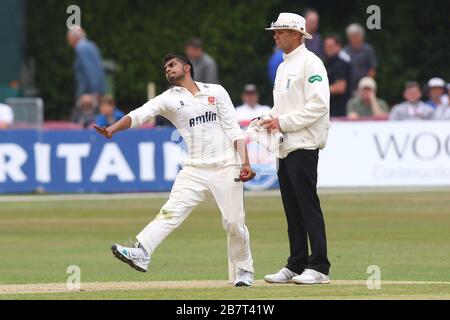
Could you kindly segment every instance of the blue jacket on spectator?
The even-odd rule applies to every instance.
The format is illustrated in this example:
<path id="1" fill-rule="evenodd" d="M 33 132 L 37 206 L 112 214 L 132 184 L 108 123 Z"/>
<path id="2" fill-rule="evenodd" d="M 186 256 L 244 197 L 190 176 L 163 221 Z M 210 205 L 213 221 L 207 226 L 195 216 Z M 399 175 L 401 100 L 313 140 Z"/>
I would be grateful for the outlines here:
<path id="1" fill-rule="evenodd" d="M 277 48 L 275 51 L 271 56 L 269 60 L 268 67 L 268 74 L 269 78 L 272 82 L 273 83 L 275 82 L 276 74 L 278 67 L 283 61 L 283 52 L 282 50 Z"/>
<path id="2" fill-rule="evenodd" d="M 81 39 L 75 48 L 76 57 L 74 65 L 77 85 L 76 95 L 79 97 L 84 94 L 104 94 L 106 90 L 106 85 L 104 69 L 103 70 L 101 55 L 96 45 L 92 42 L 86 39 Z"/>
<path id="3" fill-rule="evenodd" d="M 117 109 L 115 109 L 113 115 L 113 121 L 114 122 L 110 123 L 105 115 L 101 114 L 96 117 L 96 121 L 95 121 L 97 125 L 107 127 L 111 125 L 119 120 L 126 115 L 121 111 Z"/>

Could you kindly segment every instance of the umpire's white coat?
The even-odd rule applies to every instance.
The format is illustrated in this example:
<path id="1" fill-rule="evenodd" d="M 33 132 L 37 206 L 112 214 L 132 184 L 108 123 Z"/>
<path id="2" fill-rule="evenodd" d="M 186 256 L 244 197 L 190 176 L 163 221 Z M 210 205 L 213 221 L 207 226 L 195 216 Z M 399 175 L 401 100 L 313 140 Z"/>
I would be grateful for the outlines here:
<path id="1" fill-rule="evenodd" d="M 274 88 L 274 106 L 272 110 L 271 115 L 279 118 L 281 130 L 284 132 L 284 141 L 280 148 L 280 158 L 286 157 L 289 153 L 298 149 L 323 149 L 326 144 L 329 127 L 329 112 L 330 106 L 329 101 L 330 97 L 329 84 L 326 70 L 322 61 L 315 54 L 311 52 L 303 44 L 288 54 L 284 54 L 284 61 L 278 66 Z"/>

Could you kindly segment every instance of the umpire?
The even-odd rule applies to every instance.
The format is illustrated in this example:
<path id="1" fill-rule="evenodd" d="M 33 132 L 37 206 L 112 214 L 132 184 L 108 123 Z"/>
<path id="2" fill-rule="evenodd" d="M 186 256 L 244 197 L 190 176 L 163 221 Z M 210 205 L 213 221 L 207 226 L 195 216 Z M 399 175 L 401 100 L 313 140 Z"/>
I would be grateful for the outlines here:
<path id="1" fill-rule="evenodd" d="M 274 106 L 271 113 L 272 117 L 263 121 L 262 125 L 268 130 L 281 130 L 284 134 L 284 141 L 280 148 L 280 155 L 278 175 L 282 200 L 287 220 L 290 246 L 290 254 L 286 266 L 276 273 L 264 277 L 267 282 L 275 283 L 294 282 L 300 284 L 312 284 L 329 283 L 329 271 L 330 265 L 327 255 L 327 246 L 325 225 L 316 187 L 319 150 L 325 148 L 329 126 L 329 102 L 330 96 L 327 72 L 320 58 L 306 48 L 303 39 L 312 39 L 311 35 L 307 33 L 305 20 L 302 16 L 291 13 L 281 13 L 278 18 L 267 30 L 273 30 L 276 44 L 284 53 L 284 60 L 278 68 L 274 87 Z M 308 238 L 311 249 L 311 256 L 308 252 Z"/>

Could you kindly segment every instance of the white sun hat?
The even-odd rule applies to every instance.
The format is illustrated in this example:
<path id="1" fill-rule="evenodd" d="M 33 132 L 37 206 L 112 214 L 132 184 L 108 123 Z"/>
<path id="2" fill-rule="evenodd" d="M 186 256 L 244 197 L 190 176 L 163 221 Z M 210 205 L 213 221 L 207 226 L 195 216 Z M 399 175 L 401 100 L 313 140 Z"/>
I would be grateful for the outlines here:
<path id="1" fill-rule="evenodd" d="M 283 30 L 281 29 L 293 30 L 302 33 L 306 39 L 312 39 L 312 37 L 306 30 L 306 19 L 301 16 L 297 14 L 291 13 L 280 13 L 277 20 L 271 23 L 271 28 L 265 28 L 265 30 Z"/>
<path id="2" fill-rule="evenodd" d="M 430 79 L 427 84 L 428 88 L 435 88 L 433 87 L 445 88 L 446 86 L 446 84 L 444 80 L 440 78 L 436 77 Z"/>

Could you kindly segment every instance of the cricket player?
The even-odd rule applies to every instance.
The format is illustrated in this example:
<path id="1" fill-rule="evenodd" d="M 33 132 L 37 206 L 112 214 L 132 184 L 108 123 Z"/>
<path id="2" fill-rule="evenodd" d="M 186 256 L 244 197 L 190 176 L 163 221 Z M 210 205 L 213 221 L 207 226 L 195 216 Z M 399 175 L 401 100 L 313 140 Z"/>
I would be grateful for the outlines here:
<path id="1" fill-rule="evenodd" d="M 183 162 L 183 167 L 177 176 L 169 198 L 153 221 L 148 224 L 137 236 L 138 242 L 134 248 L 127 248 L 115 243 L 112 247 L 113 255 L 142 273 L 147 271 L 151 256 L 161 242 L 184 221 L 195 207 L 204 200 L 207 193 L 212 193 L 222 214 L 222 224 L 228 235 L 229 259 L 236 267 L 234 286 L 251 286 L 253 282 L 253 261 L 250 249 L 249 233 L 245 223 L 245 217 L 243 197 L 243 182 L 253 179 L 255 174 L 250 165 L 246 145 L 246 136 L 239 127 L 232 102 L 226 90 L 221 85 L 200 83 L 193 80 L 193 65 L 185 56 L 169 54 L 164 57 L 164 69 L 168 82 L 174 86 L 130 113 L 114 124 L 108 127 L 94 126 L 98 132 L 109 139 L 117 132 L 131 128 L 136 128 L 157 115 L 162 115 L 174 124 L 182 136 L 188 148 L 188 157 Z"/>

